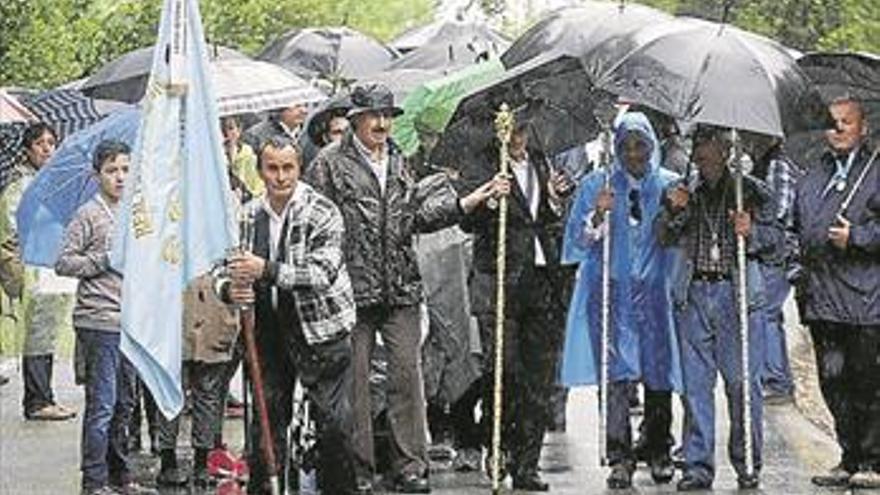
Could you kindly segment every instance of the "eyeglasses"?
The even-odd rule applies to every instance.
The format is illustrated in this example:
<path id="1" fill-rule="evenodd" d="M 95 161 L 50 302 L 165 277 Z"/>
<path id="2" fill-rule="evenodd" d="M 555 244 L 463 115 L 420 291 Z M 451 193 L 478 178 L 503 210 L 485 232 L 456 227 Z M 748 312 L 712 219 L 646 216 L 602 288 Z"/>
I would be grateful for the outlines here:
<path id="1" fill-rule="evenodd" d="M 642 222 L 642 210 L 640 204 L 640 192 L 637 188 L 630 191 L 628 198 L 630 202 L 630 217 L 636 222 Z"/>

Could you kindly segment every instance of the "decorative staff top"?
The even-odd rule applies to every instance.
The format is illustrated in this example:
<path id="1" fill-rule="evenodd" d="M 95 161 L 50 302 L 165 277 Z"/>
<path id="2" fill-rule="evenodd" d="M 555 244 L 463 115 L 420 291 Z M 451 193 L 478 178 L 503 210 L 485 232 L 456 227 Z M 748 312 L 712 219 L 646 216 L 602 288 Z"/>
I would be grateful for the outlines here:
<path id="1" fill-rule="evenodd" d="M 513 131 L 515 121 L 512 113 L 507 103 L 502 103 L 499 110 L 496 114 L 494 123 L 497 135 L 500 142 L 505 144 L 510 141 L 510 137 Z"/>

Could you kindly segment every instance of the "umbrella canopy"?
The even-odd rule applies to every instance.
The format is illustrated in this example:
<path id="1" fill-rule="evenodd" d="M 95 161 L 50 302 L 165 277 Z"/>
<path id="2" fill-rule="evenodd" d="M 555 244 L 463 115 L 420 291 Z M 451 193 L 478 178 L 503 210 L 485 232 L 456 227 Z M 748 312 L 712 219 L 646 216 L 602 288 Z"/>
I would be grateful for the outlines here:
<path id="1" fill-rule="evenodd" d="M 3 89 L 0 89 L 0 123 L 21 122 L 26 122 L 36 120 L 36 118 L 18 99 L 11 95 Z"/>
<path id="2" fill-rule="evenodd" d="M 147 81 L 151 68 L 154 47 L 150 46 L 129 52 L 107 63 L 80 85 L 80 90 L 87 95 L 95 98 L 122 101 L 132 103 L 139 102 L 144 95 Z M 247 56 L 233 49 L 217 46 L 215 56 L 216 60 L 239 59 L 247 59 Z"/>
<path id="3" fill-rule="evenodd" d="M 504 50 L 510 43 L 506 36 L 484 24 L 480 23 L 455 20 L 442 20 L 408 30 L 403 33 L 390 43 L 392 47 L 404 53 L 432 44 L 445 42 L 458 39 L 466 39 L 482 46 L 494 46 L 500 51 Z"/>
<path id="4" fill-rule="evenodd" d="M 287 107 L 293 103 L 316 104 L 326 99 L 326 95 L 310 83 L 281 67 L 270 63 L 245 59 L 214 60 L 210 65 L 220 116 L 248 113 Z"/>
<path id="5" fill-rule="evenodd" d="M 388 69 L 399 69 L 403 68 L 418 69 L 454 69 L 466 66 L 495 57 L 506 49 L 511 43 L 484 25 L 453 22 L 448 22 L 441 25 L 433 37 L 389 65 Z"/>
<path id="6" fill-rule="evenodd" d="M 579 61 L 575 57 L 547 55 L 536 58 L 509 71 L 499 79 L 475 89 L 462 98 L 431 157 L 434 163 L 457 169 L 463 164 L 483 162 L 478 157 L 492 144 L 495 134 L 493 122 L 495 113 L 503 103 L 507 103 L 513 111 L 517 122 L 529 124 L 534 145 L 542 149 L 548 157 L 577 144 L 587 142 L 598 134 L 601 125 L 593 112 L 604 102 L 612 103 L 610 95 L 595 89 Z"/>
<path id="7" fill-rule="evenodd" d="M 394 120 L 393 138 L 406 156 L 411 156 L 417 152 L 420 142 L 417 127 L 439 134 L 443 132 L 452 116 L 459 102 L 468 92 L 498 79 L 504 74 L 504 69 L 499 60 L 495 59 L 468 67 L 442 77 L 426 82 L 413 90 L 401 103 L 405 113 Z"/>
<path id="8" fill-rule="evenodd" d="M 671 19 L 670 15 L 643 5 L 606 1 L 586 1 L 577 6 L 559 9 L 551 13 L 522 34 L 502 56 L 502 61 L 507 68 L 514 67 L 542 54 L 558 54 L 582 57 L 592 54 L 596 47 L 610 39 L 634 32 L 649 25 Z M 594 58 L 592 64 L 601 67 L 587 67 L 589 73 L 593 74 L 609 62 L 606 57 Z"/>
<path id="9" fill-rule="evenodd" d="M 140 110 L 130 108 L 112 114 L 99 123 L 72 135 L 62 143 L 54 155 L 39 171 L 22 196 L 16 215 L 22 257 L 25 263 L 53 268 L 60 248 L 64 229 L 78 208 L 93 197 L 98 188 L 92 168 L 93 152 L 100 142 L 107 139 L 115 139 L 133 146 L 140 120 Z"/>
<path id="10" fill-rule="evenodd" d="M 67 136 L 88 127 L 103 118 L 104 114 L 97 109 L 94 101 L 77 90 L 65 89 L 56 89 L 43 92 L 30 99 L 25 101 L 26 105 L 39 120 L 52 126 L 58 135 L 59 139 L 63 139 Z"/>
<path id="11" fill-rule="evenodd" d="M 662 23 L 606 42 L 595 51 L 603 51 L 618 61 L 596 76 L 596 85 L 635 103 L 640 103 L 672 116 L 693 122 L 741 129 L 763 134 L 781 137 L 799 130 L 827 126 L 827 113 L 817 93 L 784 46 L 767 38 L 727 25 L 695 19 L 682 18 Z M 593 59 L 589 55 L 581 60 L 589 68 Z"/>
<path id="12" fill-rule="evenodd" d="M 810 79 L 816 86 L 825 104 L 839 97 L 846 96 L 855 97 L 861 101 L 869 124 L 868 129 L 875 141 L 880 139 L 880 56 L 867 53 L 810 53 L 797 60 L 797 64 L 806 72 Z M 806 132 L 791 136 L 786 142 L 786 148 L 794 160 L 803 166 L 818 164 L 826 146 L 824 137 L 821 132 Z"/>
<path id="13" fill-rule="evenodd" d="M 268 44 L 256 58 L 283 66 L 299 76 L 309 80 L 316 78 L 326 79 L 335 83 L 341 80 L 346 82 L 357 80 L 380 71 L 399 55 L 397 51 L 364 34 L 346 27 L 327 27 L 298 29 L 286 32 Z"/>
<path id="14" fill-rule="evenodd" d="M 443 72 L 438 70 L 416 69 L 391 69 L 367 77 L 358 82 L 364 84 L 377 83 L 385 86 L 392 91 L 395 101 L 399 102 L 404 100 L 416 87 L 433 80 L 443 77 Z"/>

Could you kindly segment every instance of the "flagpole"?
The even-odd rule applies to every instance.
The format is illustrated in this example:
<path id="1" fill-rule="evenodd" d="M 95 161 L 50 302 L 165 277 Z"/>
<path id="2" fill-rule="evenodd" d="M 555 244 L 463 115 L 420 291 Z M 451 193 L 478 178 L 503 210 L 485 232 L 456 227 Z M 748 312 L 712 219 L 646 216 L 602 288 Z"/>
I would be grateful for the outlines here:
<path id="1" fill-rule="evenodd" d="M 599 429 L 599 437 L 598 442 L 600 466 L 607 466 L 607 428 L 608 406 L 608 393 L 609 381 L 608 377 L 609 365 L 610 312 L 611 306 L 610 296 L 611 246 L 611 215 L 607 209 L 603 214 L 603 222 L 606 228 L 602 246 L 602 290 L 600 356 L 600 388 L 599 392 L 600 410 L 598 425 Z M 611 129 L 606 129 L 602 136 L 602 155 L 601 159 L 605 172 L 604 182 L 607 189 L 611 186 L 611 150 Z"/>

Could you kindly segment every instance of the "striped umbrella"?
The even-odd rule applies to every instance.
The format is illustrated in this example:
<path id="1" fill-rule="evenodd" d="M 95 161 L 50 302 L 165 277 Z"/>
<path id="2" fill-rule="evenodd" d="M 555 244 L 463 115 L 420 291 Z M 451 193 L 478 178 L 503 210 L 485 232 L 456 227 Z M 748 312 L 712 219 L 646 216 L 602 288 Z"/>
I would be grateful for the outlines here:
<path id="1" fill-rule="evenodd" d="M 57 89 L 44 92 L 39 94 L 25 103 L 29 110 L 40 120 L 52 126 L 58 134 L 59 140 L 100 120 L 104 116 L 96 108 L 93 100 L 87 97 L 78 91 L 70 89 Z"/>

